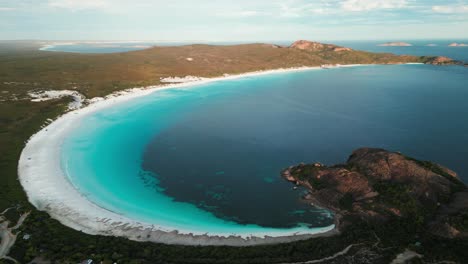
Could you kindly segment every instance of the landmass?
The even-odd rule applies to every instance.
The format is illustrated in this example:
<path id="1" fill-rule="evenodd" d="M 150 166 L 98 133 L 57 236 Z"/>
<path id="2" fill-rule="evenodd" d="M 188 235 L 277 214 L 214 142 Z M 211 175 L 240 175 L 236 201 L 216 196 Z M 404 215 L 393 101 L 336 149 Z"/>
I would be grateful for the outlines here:
<path id="1" fill-rule="evenodd" d="M 453 43 L 449 44 L 449 47 L 468 47 L 468 44 L 460 43 Z"/>
<path id="2" fill-rule="evenodd" d="M 380 44 L 377 46 L 413 46 L 412 44 L 404 42 L 388 42 L 386 43 Z"/>
<path id="3" fill-rule="evenodd" d="M 339 234 L 333 236 L 316 238 L 284 244 L 262 246 L 253 248 L 221 247 L 190 247 L 138 242 L 119 237 L 86 234 L 63 225 L 46 213 L 38 210 L 29 203 L 17 177 L 17 165 L 21 152 L 29 138 L 43 127 L 68 111 L 99 101 L 110 95 L 132 93 L 135 86 L 138 91 L 172 82 L 200 81 L 206 78 L 235 76 L 242 73 L 294 68 L 317 67 L 324 65 L 389 64 L 422 63 L 440 65 L 463 65 L 463 63 L 444 57 L 427 57 L 366 52 L 335 45 L 301 40 L 289 46 L 266 44 L 253 44 L 218 46 L 214 45 L 190 45 L 174 47 L 154 47 L 139 51 L 111 54 L 80 54 L 40 51 L 41 43 L 28 41 L 0 42 L 0 150 L 0 169 L 2 176 L 0 183 L 0 211 L 13 207 L 2 215 L 2 224 L 6 226 L 6 234 L 15 236 L 15 240 L 9 240 L 1 245 L 8 245 L 8 257 L 23 263 L 51 260 L 61 263 L 77 263 L 89 259 L 106 263 L 120 262 L 149 263 L 161 262 L 188 263 L 220 263 L 220 260 L 241 263 L 299 262 L 321 260 L 318 262 L 340 263 L 354 261 L 362 264 L 371 256 L 378 256 L 376 263 L 387 263 L 406 249 L 416 252 L 429 262 L 440 260 L 449 260 L 462 263 L 467 257 L 465 251 L 468 246 L 466 239 L 462 239 L 466 214 L 440 213 L 441 223 L 434 220 L 437 227 L 447 219 L 450 226 L 461 233 L 453 232 L 454 238 L 445 238 L 433 232 L 423 232 L 420 225 L 415 226 L 411 218 L 384 215 L 387 225 L 382 225 L 377 221 L 365 222 L 365 218 L 340 208 Z M 22 223 L 14 229 L 5 222 Z M 457 204 L 447 203 L 448 210 L 454 206 L 458 208 Z M 441 228 L 440 234 L 448 234 L 447 229 Z"/>
<path id="4" fill-rule="evenodd" d="M 40 44 L 35 45 L 22 43 L 0 43 L 0 88 L 2 92 L 0 100 L 23 99 L 32 91 L 59 90 L 74 90 L 89 98 L 106 96 L 113 92 L 131 88 L 163 84 L 167 78 L 183 78 L 187 76 L 194 76 L 200 78 L 222 77 L 226 74 L 242 74 L 242 73 L 286 68 L 311 67 L 323 65 L 370 64 L 430 63 L 427 57 L 404 55 L 396 55 L 388 53 L 375 53 L 350 49 L 346 47 L 303 40 L 299 40 L 288 46 L 282 46 L 271 44 L 213 45 L 197 44 L 182 46 L 157 46 L 143 50 L 129 52 L 105 54 L 85 54 L 43 51 L 39 50 Z"/>

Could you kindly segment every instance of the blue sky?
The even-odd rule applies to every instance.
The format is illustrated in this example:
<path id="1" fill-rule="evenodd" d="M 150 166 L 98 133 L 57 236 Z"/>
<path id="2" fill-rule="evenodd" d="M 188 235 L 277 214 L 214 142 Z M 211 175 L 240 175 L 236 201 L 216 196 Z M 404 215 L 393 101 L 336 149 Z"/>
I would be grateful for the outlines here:
<path id="1" fill-rule="evenodd" d="M 84 40 L 148 40 L 181 41 L 199 40 L 210 41 L 254 41 L 309 39 L 318 40 L 335 40 L 384 39 L 388 40 L 411 39 L 468 39 L 468 0 L 443 1 L 437 0 L 321 0 L 314 1 L 298 0 L 165 0 L 0 0 L 0 39 Z"/>

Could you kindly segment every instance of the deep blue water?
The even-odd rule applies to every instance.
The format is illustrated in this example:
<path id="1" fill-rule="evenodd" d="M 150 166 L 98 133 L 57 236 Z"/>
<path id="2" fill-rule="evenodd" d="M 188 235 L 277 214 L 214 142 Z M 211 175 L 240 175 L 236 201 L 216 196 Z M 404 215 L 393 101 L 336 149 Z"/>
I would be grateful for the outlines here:
<path id="1" fill-rule="evenodd" d="M 353 149 L 367 146 L 384 148 L 402 152 L 421 159 L 437 161 L 457 171 L 468 181 L 468 148 L 468 106 L 465 101 L 468 95 L 468 70 L 460 67 L 411 66 L 368 67 L 309 72 L 268 76 L 257 80 L 245 80 L 223 85 L 223 91 L 228 86 L 224 96 L 215 100 L 204 99 L 202 104 L 194 108 L 177 122 L 166 128 L 153 138 L 144 157 L 144 168 L 155 172 L 165 193 L 179 201 L 192 203 L 227 218 L 235 218 L 241 222 L 252 222 L 275 226 L 288 222 L 289 214 L 279 214 L 270 207 L 290 208 L 294 205 L 286 199 L 290 187 L 278 176 L 281 169 L 293 164 L 319 161 L 329 164 L 344 162 Z"/>
<path id="2" fill-rule="evenodd" d="M 328 164 L 344 162 L 353 150 L 360 147 L 379 147 L 402 152 L 416 158 L 438 162 L 458 172 L 464 181 L 468 183 L 468 103 L 468 68 L 453 66 L 440 67 L 427 65 L 389 65 L 331 69 L 268 75 L 211 83 L 194 87 L 165 90 L 106 109 L 85 118 L 81 126 L 64 142 L 63 164 L 71 181 L 94 202 L 106 208 L 139 220 L 182 229 L 207 232 L 244 233 L 281 231 L 304 223 L 310 227 L 326 226 L 332 221 L 328 214 L 300 202 L 301 190 L 292 190 L 292 186 L 279 177 L 281 169 L 298 163 L 319 161 Z"/>

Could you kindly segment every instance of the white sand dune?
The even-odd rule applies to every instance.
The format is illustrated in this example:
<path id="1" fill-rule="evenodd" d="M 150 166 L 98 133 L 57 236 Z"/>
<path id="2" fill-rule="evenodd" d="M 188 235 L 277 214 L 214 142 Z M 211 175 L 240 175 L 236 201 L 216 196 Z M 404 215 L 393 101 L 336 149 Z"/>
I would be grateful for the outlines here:
<path id="1" fill-rule="evenodd" d="M 37 92 L 33 92 L 29 93 L 29 95 L 32 99 L 30 100 L 33 102 L 39 102 L 66 97 L 71 97 L 74 101 L 70 102 L 68 106 L 69 110 L 73 110 L 81 108 L 83 105 L 84 100 L 86 99 L 85 96 L 80 93 L 76 91 L 70 90 L 46 90 L 48 91 Z"/>

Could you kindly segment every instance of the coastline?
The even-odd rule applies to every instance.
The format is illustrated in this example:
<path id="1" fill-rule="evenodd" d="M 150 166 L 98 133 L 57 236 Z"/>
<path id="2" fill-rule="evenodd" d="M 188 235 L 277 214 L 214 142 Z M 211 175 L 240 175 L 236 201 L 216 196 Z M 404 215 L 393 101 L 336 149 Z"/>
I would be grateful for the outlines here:
<path id="1" fill-rule="evenodd" d="M 66 113 L 31 137 L 22 152 L 19 162 L 18 169 L 19 179 L 30 201 L 37 209 L 48 212 L 52 217 L 68 227 L 90 234 L 127 237 L 132 240 L 157 242 L 169 244 L 200 245 L 218 245 L 245 246 L 289 242 L 322 236 L 330 236 L 340 233 L 334 225 L 317 229 L 310 229 L 310 233 L 305 233 L 291 231 L 287 232 L 269 233 L 250 235 L 228 235 L 214 234 L 210 235 L 198 233 L 169 230 L 160 227 L 155 228 L 153 224 L 143 223 L 112 212 L 93 203 L 80 194 L 68 180 L 60 163 L 60 154 L 62 141 L 76 125 L 76 121 L 85 116 L 108 107 L 164 89 L 188 87 L 219 81 L 271 74 L 313 70 L 321 69 L 319 67 L 301 67 L 295 68 L 252 72 L 243 74 L 212 78 L 191 82 L 129 89 L 100 99 L 96 98 L 89 100 L 90 104 L 84 108 Z M 342 65 L 339 67 L 353 67 L 366 65 L 355 64 L 353 65 Z"/>

